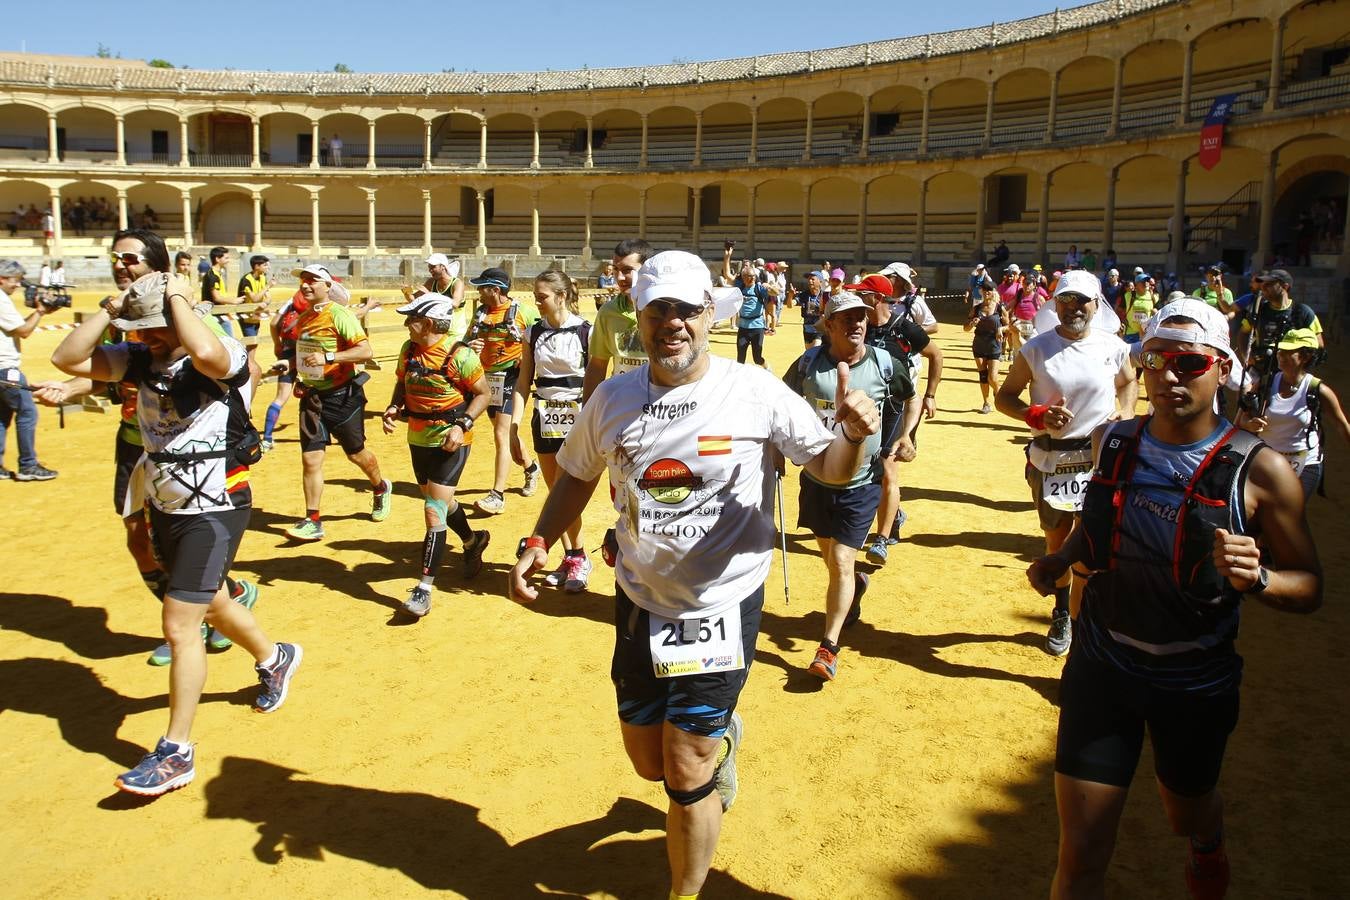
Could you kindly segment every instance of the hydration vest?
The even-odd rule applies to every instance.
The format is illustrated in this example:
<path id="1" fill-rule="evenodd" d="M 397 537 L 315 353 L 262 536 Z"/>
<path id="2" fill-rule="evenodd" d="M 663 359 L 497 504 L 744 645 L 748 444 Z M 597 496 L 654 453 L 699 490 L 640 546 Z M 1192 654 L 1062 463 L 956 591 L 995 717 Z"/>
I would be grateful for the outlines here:
<path id="1" fill-rule="evenodd" d="M 486 319 L 489 310 L 480 305 L 476 310 L 474 321 L 470 329 L 471 334 L 475 339 L 496 328 L 503 330 L 507 340 L 517 343 L 523 342 L 523 336 L 517 323 L 519 308 L 519 301 L 511 300 L 507 313 L 502 322 L 496 325 L 487 324 Z"/>
<path id="2" fill-rule="evenodd" d="M 198 372 L 189 359 L 182 372 L 167 393 L 181 418 L 203 408 L 201 399 L 204 395 L 212 402 L 223 402 L 228 410 L 225 447 L 219 450 L 188 453 L 171 451 L 147 452 L 148 457 L 156 463 L 181 463 L 203 461 L 211 459 L 225 459 L 227 468 L 254 466 L 261 458 L 261 437 L 251 421 L 249 406 L 239 389 L 250 380 L 251 374 L 247 366 L 226 380 L 216 380 Z M 143 346 L 132 345 L 125 381 L 134 381 L 137 386 L 144 386 L 162 395 L 166 393 L 156 386 L 158 379 L 152 369 L 152 358 L 149 349 Z"/>

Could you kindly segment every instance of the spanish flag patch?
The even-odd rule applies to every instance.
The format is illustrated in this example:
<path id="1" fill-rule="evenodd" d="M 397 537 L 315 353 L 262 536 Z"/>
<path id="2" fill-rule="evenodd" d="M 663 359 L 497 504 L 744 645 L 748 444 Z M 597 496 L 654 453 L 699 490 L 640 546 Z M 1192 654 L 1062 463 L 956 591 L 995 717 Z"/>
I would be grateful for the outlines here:
<path id="1" fill-rule="evenodd" d="M 729 455 L 732 451 L 732 437 L 728 435 L 704 436 L 697 436 L 697 455 L 701 456 L 718 455 Z"/>

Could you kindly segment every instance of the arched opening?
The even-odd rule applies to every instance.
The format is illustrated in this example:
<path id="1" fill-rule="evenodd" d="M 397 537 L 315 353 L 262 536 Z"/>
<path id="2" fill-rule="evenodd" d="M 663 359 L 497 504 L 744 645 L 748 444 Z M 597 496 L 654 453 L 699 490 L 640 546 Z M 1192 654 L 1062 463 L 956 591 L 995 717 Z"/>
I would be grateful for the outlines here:
<path id="1" fill-rule="evenodd" d="M 700 239 L 694 252 L 708 259 L 721 259 L 725 242 L 729 240 L 738 242 L 738 256 L 743 256 L 749 251 L 746 244 L 748 201 L 748 190 L 745 185 L 735 182 L 714 182 L 703 187 L 700 194 Z"/>
<path id="2" fill-rule="evenodd" d="M 405 169 L 422 167 L 424 156 L 425 120 L 418 116 L 405 113 L 396 113 L 379 117 L 376 121 L 376 138 L 375 163 L 378 168 L 400 168 Z"/>
<path id="3" fill-rule="evenodd" d="M 574 183 L 545 187 L 539 193 L 540 229 L 540 245 L 546 255 L 569 254 L 579 254 L 585 243 L 584 217 L 586 206 L 585 192 Z"/>
<path id="4" fill-rule="evenodd" d="M 702 161 L 705 166 L 724 167 L 740 166 L 748 162 L 750 137 L 750 111 L 748 106 L 738 103 L 726 102 L 712 105 L 703 111 Z"/>
<path id="5" fill-rule="evenodd" d="M 821 96 L 814 101 L 811 152 L 812 158 L 832 158 L 858 155 L 862 132 L 862 97 L 855 93 L 842 91 Z"/>
<path id="6" fill-rule="evenodd" d="M 254 243 L 251 196 L 237 189 L 223 188 L 195 198 L 194 203 L 198 211 L 196 230 L 202 244 L 238 247 L 248 247 Z"/>
<path id="7" fill-rule="evenodd" d="M 686 107 L 669 106 L 661 108 L 651 113 L 648 118 L 649 141 L 648 152 L 648 168 L 657 169 L 687 168 L 694 160 L 696 121 L 694 112 Z"/>
<path id="8" fill-rule="evenodd" d="M 91 107 L 73 107 L 61 111 L 57 117 L 57 141 L 58 155 L 63 161 L 106 162 L 116 158 L 115 127 L 114 116 L 108 111 Z"/>
<path id="9" fill-rule="evenodd" d="M 821 257 L 833 260 L 849 260 L 855 263 L 862 262 L 854 258 L 857 251 L 858 212 L 860 199 L 860 188 L 856 181 L 840 177 L 828 177 L 815 182 L 811 187 L 807 220 L 807 232 L 792 256 L 800 263 L 807 263 Z M 801 249 L 807 250 L 802 259 Z"/>
<path id="10" fill-rule="evenodd" d="M 641 154 L 641 118 L 637 112 L 625 109 L 610 109 L 597 114 L 593 117 L 593 161 L 595 166 L 606 168 L 637 168 Z"/>
<path id="11" fill-rule="evenodd" d="M 178 188 L 156 183 L 134 185 L 128 189 L 128 200 L 129 222 L 133 227 L 145 227 L 155 231 L 168 241 L 180 241 L 184 234 L 181 193 Z"/>
<path id="12" fill-rule="evenodd" d="M 63 186 L 60 192 L 63 223 L 63 235 L 67 240 L 72 237 L 92 237 L 100 241 L 116 229 L 118 221 L 117 194 L 116 189 L 100 182 L 80 181 Z"/>
<path id="13" fill-rule="evenodd" d="M 319 147 L 320 165 L 338 168 L 364 167 L 368 161 L 369 143 L 369 123 L 365 117 L 349 113 L 336 113 L 324 116 L 319 121 Z"/>
<path id="14" fill-rule="evenodd" d="M 914 178 L 898 175 L 885 175 L 867 184 L 867 237 L 864 257 L 867 261 L 887 263 L 898 260 L 910 260 L 917 263 L 919 256 L 916 252 L 916 231 L 919 189 L 919 184 Z"/>
<path id="15" fill-rule="evenodd" d="M 1350 43 L 1347 39 L 1345 22 L 1350 15 L 1350 0 L 1309 0 L 1286 13 L 1283 40 L 1284 76 L 1279 93 L 1279 103 L 1283 106 L 1292 106 L 1344 95 L 1350 91 Z"/>
<path id="16" fill-rule="evenodd" d="M 25 180 L 0 180 L 0 210 L 6 211 L 7 234 L 14 238 L 27 238 L 39 243 L 43 238 L 43 215 L 50 205 L 50 189 L 44 185 Z"/>
<path id="17" fill-rule="evenodd" d="M 454 112 L 437 117 L 433 122 L 432 133 L 432 154 L 433 164 L 439 167 L 468 168 L 478 166 L 480 159 L 482 122 L 478 117 L 464 113 Z"/>
<path id="18" fill-rule="evenodd" d="M 661 183 L 647 189 L 646 206 L 646 239 L 654 246 L 662 248 L 685 249 L 689 242 L 689 223 L 692 207 L 692 198 L 687 185 L 673 183 Z"/>
<path id="19" fill-rule="evenodd" d="M 803 158 L 805 145 L 805 125 L 806 105 L 803 101 L 793 98 L 775 98 L 760 105 L 758 114 L 757 157 L 760 161 L 776 161 L 785 162 L 798 161 Z"/>
<path id="20" fill-rule="evenodd" d="M 128 112 L 124 118 L 124 130 L 126 146 L 126 156 L 128 164 L 175 164 L 181 157 L 180 128 L 177 116 L 166 110 L 153 109 Z"/>
<path id="21" fill-rule="evenodd" d="M 1023 68 L 1005 75 L 995 84 L 994 112 L 991 133 L 991 146 L 1013 146 L 1044 143 L 1048 122 L 1050 74 L 1042 68 Z"/>
<path id="22" fill-rule="evenodd" d="M 573 111 L 555 111 L 540 117 L 540 167 L 547 168 L 580 167 L 584 165 L 586 144 L 585 117 Z"/>
<path id="23" fill-rule="evenodd" d="M 1121 130 L 1157 130 L 1169 128 L 1175 125 L 1180 110 L 1184 48 L 1177 41 L 1157 39 L 1134 48 L 1126 55 L 1123 72 L 1121 110 L 1119 124 Z"/>
<path id="24" fill-rule="evenodd" d="M 0 122 L 4 123 L 0 128 L 0 160 L 19 160 L 46 161 L 48 157 L 48 120 L 45 112 L 37 107 L 12 103 L 0 105 Z"/>
<path id="25" fill-rule="evenodd" d="M 1058 141 L 1087 142 L 1106 135 L 1109 129 L 1114 93 L 1114 62 L 1100 56 L 1086 56 L 1075 60 L 1060 70 L 1054 139 Z"/>
<path id="26" fill-rule="evenodd" d="M 1075 161 L 1052 171 L 1047 222 L 1048 226 L 1044 259 L 1035 259 L 1033 253 L 1025 257 L 1033 262 L 1044 262 L 1053 269 L 1062 268 L 1065 256 L 1071 246 L 1075 247 L 1080 258 L 1092 251 L 1099 260 L 1106 250 L 1100 246 L 1104 234 L 1105 174 L 1099 165 Z M 1041 196 L 1034 199 L 1035 212 L 1027 216 L 1034 234 L 1039 221 Z"/>
<path id="27" fill-rule="evenodd" d="M 311 245 L 311 203 L 309 190 L 289 185 L 276 185 L 263 190 L 263 230 L 264 242 L 269 246 L 287 248 L 290 253 L 304 253 Z M 320 201 L 322 211 L 323 197 Z"/>
<path id="28" fill-rule="evenodd" d="M 1173 205 L 1179 165 L 1174 161 L 1155 155 L 1140 155 L 1118 165 L 1113 246 L 1122 272 L 1126 272 L 1126 266 L 1140 265 L 1151 268 L 1164 264 L 1169 248 L 1169 224 L 1173 214 Z"/>
<path id="29" fill-rule="evenodd" d="M 264 165 L 279 166 L 308 166 L 315 151 L 310 121 L 307 117 L 288 112 L 277 112 L 262 116 L 260 120 L 260 141 L 261 161 Z"/>
<path id="30" fill-rule="evenodd" d="M 980 146 L 983 141 L 988 84 L 971 78 L 959 78 L 941 83 L 933 88 L 930 96 L 929 151 L 947 151 Z"/>
<path id="31" fill-rule="evenodd" d="M 608 255 L 609 250 L 621 240 L 638 236 L 639 199 L 637 190 L 625 184 L 611 184 L 600 185 L 595 189 L 592 200 L 593 221 L 592 226 L 592 244 L 597 256 L 604 257 Z"/>
<path id="32" fill-rule="evenodd" d="M 512 184 L 497 184 L 492 191 L 492 212 L 487 225 L 487 244 L 493 254 L 506 253 L 524 254 L 528 252 L 531 234 L 533 205 L 530 191 L 520 186 Z"/>
<path id="33" fill-rule="evenodd" d="M 888 154 L 913 153 L 917 151 L 920 141 L 923 101 L 922 94 L 917 88 L 903 86 L 891 86 L 878 91 L 871 96 L 868 154 Z"/>
<path id="34" fill-rule="evenodd" d="M 1260 111 L 1267 97 L 1270 54 L 1272 36 L 1270 23 L 1261 19 L 1249 18 L 1224 23 L 1208 30 L 1195 39 L 1190 117 L 1203 119 L 1216 96 L 1237 94 L 1230 114 L 1235 117 Z"/>
<path id="35" fill-rule="evenodd" d="M 933 176 L 928 182 L 924 227 L 923 258 L 927 263 L 942 262 L 963 266 L 967 265 L 978 252 L 973 240 L 976 222 L 977 205 L 981 202 L 979 179 L 965 172 L 946 172 Z"/>
<path id="36" fill-rule="evenodd" d="M 755 197 L 753 245 L 746 248 L 748 254 L 758 257 L 777 259 L 796 256 L 799 248 L 801 216 L 805 200 L 803 187 L 800 183 L 783 179 L 772 179 L 758 184 Z"/>

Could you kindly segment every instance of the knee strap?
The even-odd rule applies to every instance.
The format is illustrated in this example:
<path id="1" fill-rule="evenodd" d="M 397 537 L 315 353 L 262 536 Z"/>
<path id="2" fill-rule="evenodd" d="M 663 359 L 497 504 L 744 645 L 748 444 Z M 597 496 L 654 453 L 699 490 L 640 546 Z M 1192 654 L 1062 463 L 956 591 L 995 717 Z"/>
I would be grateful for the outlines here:
<path id="1" fill-rule="evenodd" d="M 978 374 L 979 374 L 979 382 L 982 384 L 987 384 L 989 381 L 989 371 L 986 369 L 981 369 Z"/>
<path id="2" fill-rule="evenodd" d="M 438 520 L 439 526 L 438 530 L 444 530 L 448 519 L 448 501 L 427 497 L 424 500 L 424 508 L 429 511 L 434 513 Z"/>
<path id="3" fill-rule="evenodd" d="M 714 792 L 716 788 L 716 781 L 715 777 L 700 787 L 689 791 L 676 790 L 670 787 L 668 783 L 663 781 L 664 788 L 668 796 L 677 804 L 686 807 L 694 805 Z"/>

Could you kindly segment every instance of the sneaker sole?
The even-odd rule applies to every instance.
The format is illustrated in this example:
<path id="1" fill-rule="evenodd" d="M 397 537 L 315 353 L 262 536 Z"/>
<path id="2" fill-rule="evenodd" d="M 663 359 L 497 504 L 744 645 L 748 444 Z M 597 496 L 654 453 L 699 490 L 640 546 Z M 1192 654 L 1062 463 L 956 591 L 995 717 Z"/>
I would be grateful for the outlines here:
<path id="1" fill-rule="evenodd" d="M 1069 652 L 1071 645 L 1065 645 L 1062 649 L 1056 650 L 1048 641 L 1044 648 L 1045 652 L 1049 655 L 1056 658 L 1061 658 L 1067 655 Z"/>
<path id="2" fill-rule="evenodd" d="M 423 609 L 421 608 L 413 608 L 410 604 L 405 602 L 402 606 L 402 609 L 409 614 L 420 619 L 429 614 L 430 610 L 430 605 Z"/>
<path id="3" fill-rule="evenodd" d="M 303 648 L 299 645 L 292 645 L 295 653 L 294 659 L 282 684 L 279 697 L 275 705 L 266 709 L 254 706 L 254 711 L 263 714 L 269 714 L 279 710 L 287 698 L 290 681 L 292 680 L 303 658 Z"/>
<path id="4" fill-rule="evenodd" d="M 581 593 L 586 591 L 588 587 L 588 582 L 576 581 L 569 581 L 564 583 L 563 588 L 564 592 L 569 593 Z"/>
<path id="5" fill-rule="evenodd" d="M 808 672 L 826 682 L 833 681 L 836 675 L 830 671 L 825 667 L 814 662 L 808 668 Z"/>
<path id="6" fill-rule="evenodd" d="M 208 639 L 207 643 L 210 648 L 221 651 L 230 649 L 233 645 L 233 641 L 221 634 L 217 639 Z"/>
<path id="7" fill-rule="evenodd" d="M 21 482 L 34 482 L 54 480 L 57 476 L 54 474 L 52 475 L 43 476 L 27 475 L 16 475 L 13 480 Z"/>
<path id="8" fill-rule="evenodd" d="M 254 607 L 260 595 L 260 589 L 254 584 L 246 580 L 241 580 L 238 582 L 243 588 L 243 592 L 240 597 L 235 598 L 235 602 L 246 609 L 251 611 Z"/>
<path id="9" fill-rule="evenodd" d="M 303 543 L 308 543 L 317 542 L 323 540 L 324 534 L 314 535 L 302 535 L 288 530 L 286 533 L 288 537 L 295 541 Z"/>
<path id="10" fill-rule="evenodd" d="M 164 784 L 156 788 L 144 788 L 124 783 L 120 777 L 115 780 L 114 785 L 118 790 L 140 796 L 147 797 L 156 797 L 184 787 L 191 783 L 195 777 L 195 768 L 172 778 Z"/>

